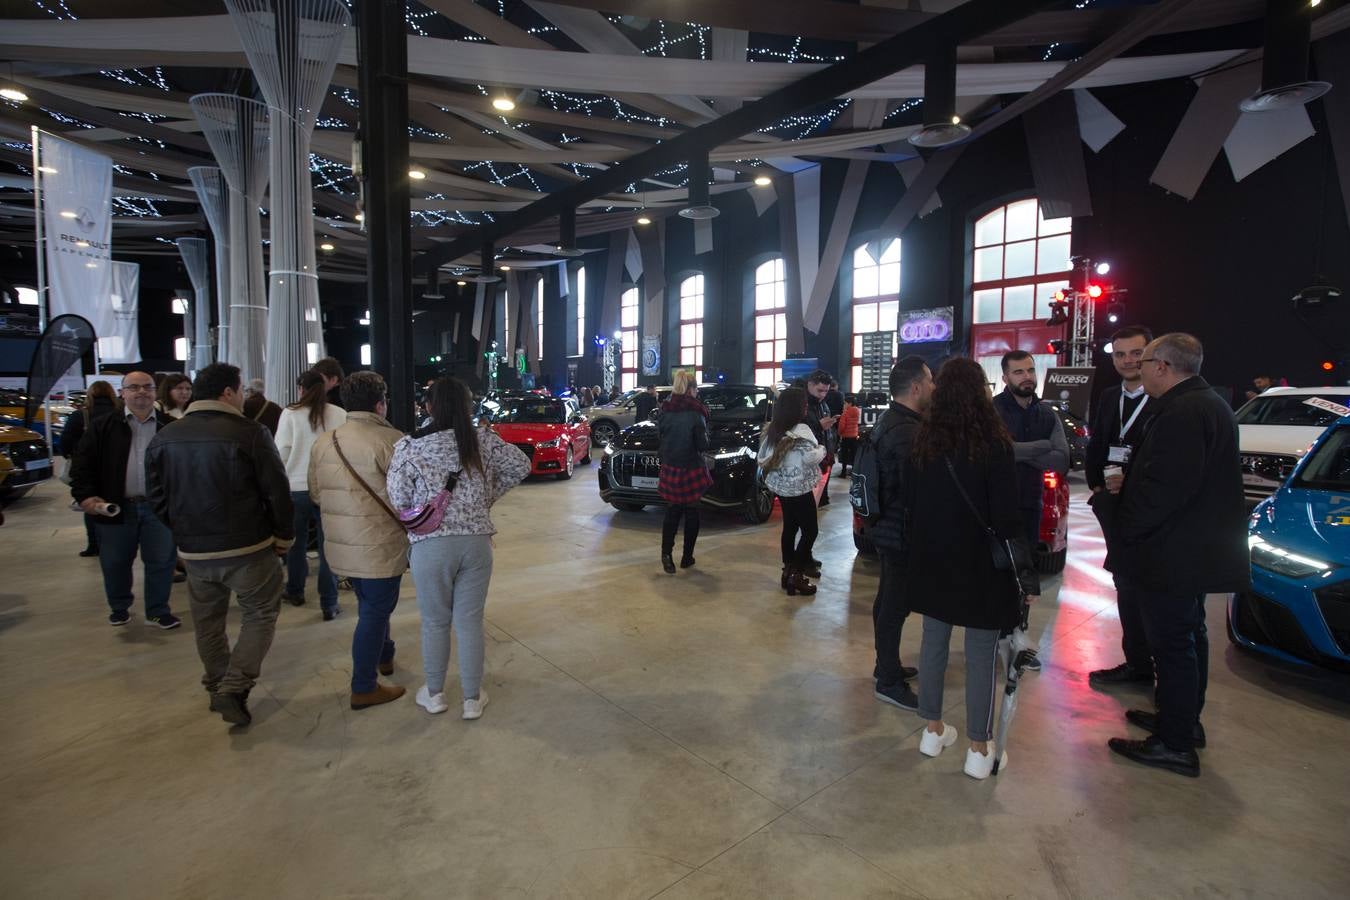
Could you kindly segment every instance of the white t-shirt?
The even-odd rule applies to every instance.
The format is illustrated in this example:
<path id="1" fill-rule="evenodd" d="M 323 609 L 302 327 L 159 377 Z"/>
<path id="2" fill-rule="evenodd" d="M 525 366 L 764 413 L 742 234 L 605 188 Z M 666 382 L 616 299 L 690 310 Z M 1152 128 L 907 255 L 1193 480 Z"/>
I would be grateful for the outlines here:
<path id="1" fill-rule="evenodd" d="M 312 447 L 319 434 L 325 431 L 330 431 L 345 423 L 347 416 L 344 410 L 328 403 L 324 410 L 323 428 L 318 431 L 312 430 L 309 420 L 309 410 L 284 408 L 281 413 L 276 436 L 277 448 L 288 475 L 291 491 L 308 491 L 308 469 Z"/>

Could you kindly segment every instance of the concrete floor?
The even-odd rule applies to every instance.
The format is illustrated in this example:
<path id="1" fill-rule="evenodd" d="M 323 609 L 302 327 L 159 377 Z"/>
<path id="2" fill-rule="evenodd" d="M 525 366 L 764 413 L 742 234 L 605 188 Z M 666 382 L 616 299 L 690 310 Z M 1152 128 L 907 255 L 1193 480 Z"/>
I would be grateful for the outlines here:
<path id="1" fill-rule="evenodd" d="M 356 713 L 347 707 L 354 597 L 342 595 L 347 616 L 322 623 L 311 583 L 307 607 L 286 607 L 254 701 L 252 727 L 231 730 L 206 708 L 190 627 L 164 634 L 141 624 L 109 629 L 96 561 L 76 558 L 84 534 L 54 483 L 10 507 L 0 538 L 6 573 L 0 588 L 0 674 L 11 687 L 0 702 L 0 895 L 9 898 L 485 897 L 929 897 L 1344 897 L 1350 865 L 1350 766 L 1346 757 L 1350 695 L 1344 680 L 1274 666 L 1235 651 L 1224 638 L 1222 597 L 1211 597 L 1212 662 L 1203 775 L 1197 781 L 1137 767 L 1106 752 L 1106 738 L 1127 733 L 1122 711 L 1147 699 L 1139 692 L 1099 693 L 1086 686 L 1086 670 L 1118 661 L 1118 633 L 1100 536 L 1076 493 L 1069 566 L 1033 614 L 1046 671 L 1025 678 L 1006 774 L 979 784 L 961 774 L 965 743 L 960 640 L 954 642 L 946 699 L 963 740 L 936 761 L 918 754 L 918 717 L 873 700 L 871 619 L 877 564 L 855 557 L 845 503 L 822 510 L 823 583 L 815 599 L 788 598 L 776 589 L 778 519 L 758 528 L 709 513 L 694 570 L 668 578 L 658 568 L 659 511 L 622 515 L 600 504 L 590 468 L 569 483 L 526 482 L 498 506 L 497 565 L 488 606 L 488 711 L 478 723 L 458 719 L 452 673 L 450 714 L 430 718 L 411 703 L 421 672 L 412 579 L 393 622 L 404 701 Z M 915 660 L 920 629 L 909 624 L 903 651 Z M 186 616 L 185 586 L 175 586 L 176 611 Z"/>

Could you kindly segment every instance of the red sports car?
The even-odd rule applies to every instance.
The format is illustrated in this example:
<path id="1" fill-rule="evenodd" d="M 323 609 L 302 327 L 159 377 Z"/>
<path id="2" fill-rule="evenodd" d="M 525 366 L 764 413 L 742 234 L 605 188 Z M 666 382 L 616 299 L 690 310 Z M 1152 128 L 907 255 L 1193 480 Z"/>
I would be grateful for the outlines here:
<path id="1" fill-rule="evenodd" d="M 491 428 L 505 440 L 521 449 L 532 462 L 531 474 L 553 474 L 561 481 L 571 478 L 577 463 L 590 463 L 591 446 L 590 427 L 572 399 L 540 396 L 518 395 L 483 401 L 483 409 Z"/>

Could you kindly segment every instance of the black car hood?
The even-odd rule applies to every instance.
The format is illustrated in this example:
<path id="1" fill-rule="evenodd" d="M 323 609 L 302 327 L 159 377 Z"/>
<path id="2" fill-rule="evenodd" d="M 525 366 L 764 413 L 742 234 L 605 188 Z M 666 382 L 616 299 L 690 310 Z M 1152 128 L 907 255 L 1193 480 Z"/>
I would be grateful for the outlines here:
<path id="1" fill-rule="evenodd" d="M 760 422 L 732 419 L 713 419 L 709 424 L 710 452 L 719 452 L 747 447 L 757 452 L 760 440 L 761 426 Z M 615 450 L 658 452 L 660 443 L 658 425 L 654 422 L 640 422 L 623 430 L 615 444 Z"/>

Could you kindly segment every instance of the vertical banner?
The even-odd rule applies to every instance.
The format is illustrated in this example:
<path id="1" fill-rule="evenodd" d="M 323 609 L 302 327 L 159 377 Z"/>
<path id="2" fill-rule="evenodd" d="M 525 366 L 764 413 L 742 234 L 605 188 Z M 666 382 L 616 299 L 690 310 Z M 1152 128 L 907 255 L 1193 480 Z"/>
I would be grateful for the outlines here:
<path id="1" fill-rule="evenodd" d="M 84 355 L 94 344 L 95 336 L 90 323 L 80 316 L 65 314 L 51 320 L 41 336 L 29 366 L 24 414 L 25 427 L 31 426 L 37 410 L 58 382 Z"/>
<path id="2" fill-rule="evenodd" d="M 141 361 L 138 327 L 139 264 L 116 261 L 111 263 L 112 287 L 109 302 L 113 319 L 113 331 L 100 333 L 98 340 L 100 360 L 105 363 L 127 363 Z"/>
<path id="3" fill-rule="evenodd" d="M 89 321 L 98 336 L 115 334 L 116 327 L 109 298 L 112 290 L 111 251 L 111 210 L 112 166 L 110 158 L 40 131 L 36 133 L 46 252 L 47 320 L 63 314 L 80 315 Z"/>
<path id="4" fill-rule="evenodd" d="M 1096 372 L 1094 368 L 1049 368 L 1046 373 L 1043 394 L 1044 400 L 1062 404 L 1080 418 L 1086 420 L 1091 418 L 1090 402 L 1092 383 Z"/>

